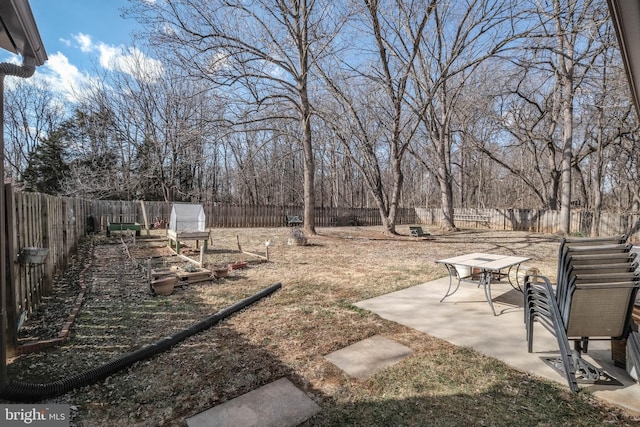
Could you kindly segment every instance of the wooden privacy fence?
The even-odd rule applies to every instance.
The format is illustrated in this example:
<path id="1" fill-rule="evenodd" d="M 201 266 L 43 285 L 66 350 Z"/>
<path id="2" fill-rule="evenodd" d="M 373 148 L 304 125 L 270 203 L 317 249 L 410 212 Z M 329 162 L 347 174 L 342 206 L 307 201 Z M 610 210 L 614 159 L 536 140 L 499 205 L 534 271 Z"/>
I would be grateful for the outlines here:
<path id="1" fill-rule="evenodd" d="M 16 341 L 17 324 L 22 314 L 31 311 L 51 289 L 53 276 L 66 266 L 69 255 L 74 251 L 79 240 L 84 236 L 89 204 L 85 200 L 34 193 L 15 192 L 11 185 L 5 185 L 6 229 L 7 279 L 6 284 L 7 342 L 12 348 Z M 40 255 L 46 252 L 44 257 L 27 257 L 36 252 Z"/>
<path id="2" fill-rule="evenodd" d="M 286 225 L 286 215 L 297 215 L 302 217 L 304 209 L 303 205 L 242 205 L 226 203 L 203 204 L 206 217 L 206 226 L 212 228 L 259 227 L 278 227 Z M 122 223 L 137 222 L 143 224 L 144 218 L 142 207 L 146 210 L 146 215 L 150 223 L 168 221 L 170 217 L 172 202 L 139 202 L 117 201 L 91 201 L 91 213 L 100 229 L 105 230 L 107 223 Z M 341 226 L 352 225 L 373 226 L 382 224 L 378 209 L 371 208 L 341 208 L 319 207 L 315 209 L 315 220 L 317 226 Z M 403 208 L 398 211 L 397 220 L 398 224 L 411 224 L 417 221 L 415 210 L 411 208 Z"/>
<path id="3" fill-rule="evenodd" d="M 527 209 L 454 209 L 454 218 L 466 218 L 462 220 L 454 220 L 456 226 L 463 228 L 487 228 L 499 230 L 510 230 L 527 231 L 541 233 L 557 233 L 560 229 L 560 220 L 559 211 Z M 640 213 L 631 213 L 625 214 L 602 212 L 600 215 L 599 234 L 603 236 L 627 233 L 631 242 L 640 242 Z M 573 210 L 571 214 L 570 235 L 590 236 L 593 219 L 593 211 Z M 445 225 L 444 215 L 441 208 L 416 208 L 417 222 L 440 227 Z M 483 219 L 473 219 L 474 215 Z"/>

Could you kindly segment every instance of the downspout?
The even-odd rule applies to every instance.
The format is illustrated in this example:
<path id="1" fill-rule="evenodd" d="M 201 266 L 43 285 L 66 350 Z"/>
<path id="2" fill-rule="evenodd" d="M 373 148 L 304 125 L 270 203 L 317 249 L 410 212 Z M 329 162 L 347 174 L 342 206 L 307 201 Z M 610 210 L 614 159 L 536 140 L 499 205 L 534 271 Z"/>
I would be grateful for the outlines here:
<path id="1" fill-rule="evenodd" d="M 14 76 L 24 78 L 29 78 L 34 74 L 36 66 L 36 58 L 24 57 L 22 65 L 10 63 L 0 63 L 0 181 L 0 276 L 0 386 L 0 392 L 4 392 L 7 379 L 6 359 L 7 361 L 7 328 L 9 327 L 7 316 L 7 286 L 13 287 L 10 281 L 12 278 L 9 273 L 13 260 L 7 259 L 6 236 L 7 231 L 6 226 L 6 212 L 4 174 L 4 154 L 5 150 L 4 133 L 4 76 Z"/>
<path id="2" fill-rule="evenodd" d="M 6 76 L 14 76 L 24 78 L 29 78 L 34 74 L 36 66 L 36 59 L 29 57 L 23 57 L 23 64 L 19 65 L 11 63 L 0 63 L 0 74 L 2 79 Z"/>

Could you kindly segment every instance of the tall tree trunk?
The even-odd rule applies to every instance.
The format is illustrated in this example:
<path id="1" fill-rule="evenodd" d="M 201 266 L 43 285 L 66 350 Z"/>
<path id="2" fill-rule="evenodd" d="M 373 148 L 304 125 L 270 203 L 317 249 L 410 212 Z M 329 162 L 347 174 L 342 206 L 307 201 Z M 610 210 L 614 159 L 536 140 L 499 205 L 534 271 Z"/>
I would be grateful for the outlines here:
<path id="1" fill-rule="evenodd" d="M 302 103 L 301 124 L 303 131 L 303 140 L 302 140 L 304 159 L 303 165 L 304 183 L 304 230 L 307 234 L 316 235 L 315 224 L 315 169 L 312 145 L 312 135 L 310 119 L 311 115 L 305 87 L 301 94 Z"/>
<path id="2" fill-rule="evenodd" d="M 573 145 L 573 106 L 575 94 L 574 85 L 574 48 L 575 38 L 571 32 L 577 29 L 569 27 L 570 22 L 563 22 L 562 8 L 559 0 L 555 0 L 554 5 L 554 18 L 556 22 L 557 38 L 557 48 L 558 68 L 562 100 L 563 129 L 562 134 L 563 140 L 561 170 L 560 216 L 559 233 L 565 235 L 570 234 L 571 208 L 571 200 Z M 573 17 L 573 13 L 568 13 L 569 17 Z"/>
<path id="3" fill-rule="evenodd" d="M 592 186 L 593 188 L 593 198 L 592 209 L 593 213 L 590 234 L 594 237 L 600 236 L 600 223 L 602 204 L 602 185 L 604 168 L 603 161 L 603 125 L 602 127 L 603 112 L 603 108 L 598 108 L 598 133 L 597 140 L 598 146 L 596 154 L 596 160 L 594 181 Z"/>
<path id="4" fill-rule="evenodd" d="M 453 230 L 456 228 L 453 219 L 454 210 L 453 205 L 453 192 L 451 183 L 451 179 L 443 178 L 445 179 L 439 179 L 440 190 L 441 196 L 441 204 L 445 222 L 446 226 L 449 230 Z M 440 171 L 446 175 L 451 175 L 444 171 Z"/>
<path id="5" fill-rule="evenodd" d="M 389 201 L 388 222 L 385 228 L 385 233 L 390 234 L 397 234 L 396 229 L 396 217 L 404 179 L 404 176 L 401 167 L 401 161 L 396 152 L 395 145 L 392 150 L 392 160 L 391 158 L 393 177 L 393 187 L 391 193 L 391 198 Z"/>
<path id="6" fill-rule="evenodd" d="M 438 164 L 437 175 L 440 188 L 441 198 L 441 204 L 447 229 L 452 230 L 456 229 L 453 216 L 454 212 L 453 177 L 450 167 L 451 163 L 450 142 L 448 136 L 444 134 L 444 125 L 441 130 L 440 141 L 438 146 L 438 150 L 440 159 Z"/>
<path id="7" fill-rule="evenodd" d="M 311 120 L 311 104 L 309 99 L 308 86 L 308 78 L 310 69 L 309 60 L 309 25 L 308 14 L 313 6 L 304 1 L 297 5 L 300 9 L 297 14 L 296 36 L 299 62 L 298 89 L 300 101 L 300 118 L 302 134 L 302 139 L 304 162 L 303 160 L 304 190 L 304 230 L 307 234 L 316 235 L 315 224 L 315 168 L 312 139 Z"/>
<path id="8" fill-rule="evenodd" d="M 573 141 L 572 137 L 573 129 L 573 99 L 571 94 L 567 93 L 563 101 L 564 105 L 563 110 L 563 144 L 561 174 L 561 195 L 560 218 L 560 222 L 559 233 L 566 236 L 570 233 L 572 184 L 572 165 L 573 151 L 572 147 Z M 570 80 L 564 87 L 571 90 Z"/>

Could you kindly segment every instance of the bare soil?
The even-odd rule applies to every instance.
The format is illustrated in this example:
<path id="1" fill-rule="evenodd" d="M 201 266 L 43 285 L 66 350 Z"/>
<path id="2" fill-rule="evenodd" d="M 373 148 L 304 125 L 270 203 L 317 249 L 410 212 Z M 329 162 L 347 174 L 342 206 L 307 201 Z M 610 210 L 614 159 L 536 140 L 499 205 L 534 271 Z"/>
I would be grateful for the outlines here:
<path id="1" fill-rule="evenodd" d="M 72 266 L 56 282 L 55 291 L 37 311 L 31 314 L 20 333 L 20 343 L 56 337 L 83 282 L 87 287 L 85 302 L 71 329 L 70 338 L 61 346 L 13 358 L 7 368 L 10 380 L 47 383 L 90 369 L 183 329 L 277 282 L 283 286 L 274 294 L 156 356 L 136 364 L 93 385 L 80 388 L 48 401 L 72 404 L 73 426 L 185 426 L 185 418 L 285 376 L 321 405 L 322 411 L 303 425 L 385 425 L 640 425 L 638 419 L 595 401 L 589 393 L 571 394 L 566 387 L 535 378 L 467 348 L 460 348 L 354 307 L 352 303 L 445 276 L 446 271 L 434 260 L 469 252 L 492 252 L 533 257 L 530 264 L 554 280 L 559 238 L 553 235 L 466 229 L 452 234 L 430 229 L 435 238 L 430 240 L 409 237 L 408 227 L 399 227 L 400 236 L 384 236 L 378 227 L 319 228 L 305 246 L 289 245 L 289 228 L 211 229 L 212 242 L 205 254 L 205 266 L 212 267 L 246 260 L 247 268 L 230 271 L 227 278 L 180 286 L 169 296 L 156 296 L 151 292 L 145 269 L 187 265 L 186 261 L 172 255 L 160 231 L 148 238 L 94 236 L 82 244 Z M 324 359 L 324 355 L 379 333 L 413 349 L 412 357 L 366 381 L 353 379 Z M 194 246 L 182 251 L 197 260 L 199 252 Z M 264 259 L 269 241 L 269 263 Z"/>

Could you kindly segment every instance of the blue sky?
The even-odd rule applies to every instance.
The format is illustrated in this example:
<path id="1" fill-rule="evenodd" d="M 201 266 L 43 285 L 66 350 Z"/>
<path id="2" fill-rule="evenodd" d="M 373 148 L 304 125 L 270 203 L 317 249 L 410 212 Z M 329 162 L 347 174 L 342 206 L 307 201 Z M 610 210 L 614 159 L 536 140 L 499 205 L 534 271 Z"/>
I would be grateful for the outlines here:
<path id="1" fill-rule="evenodd" d="M 39 67 L 34 78 L 45 79 L 48 85 L 63 93 L 67 98 L 72 99 L 78 88 L 90 81 L 100 69 L 126 71 L 128 55 L 132 52 L 125 50 L 132 45 L 132 33 L 139 27 L 135 20 L 122 18 L 122 8 L 128 5 L 128 0 L 29 0 L 30 5 L 49 59 L 44 66 Z M 0 57 L 12 57 L 7 52 Z"/>

